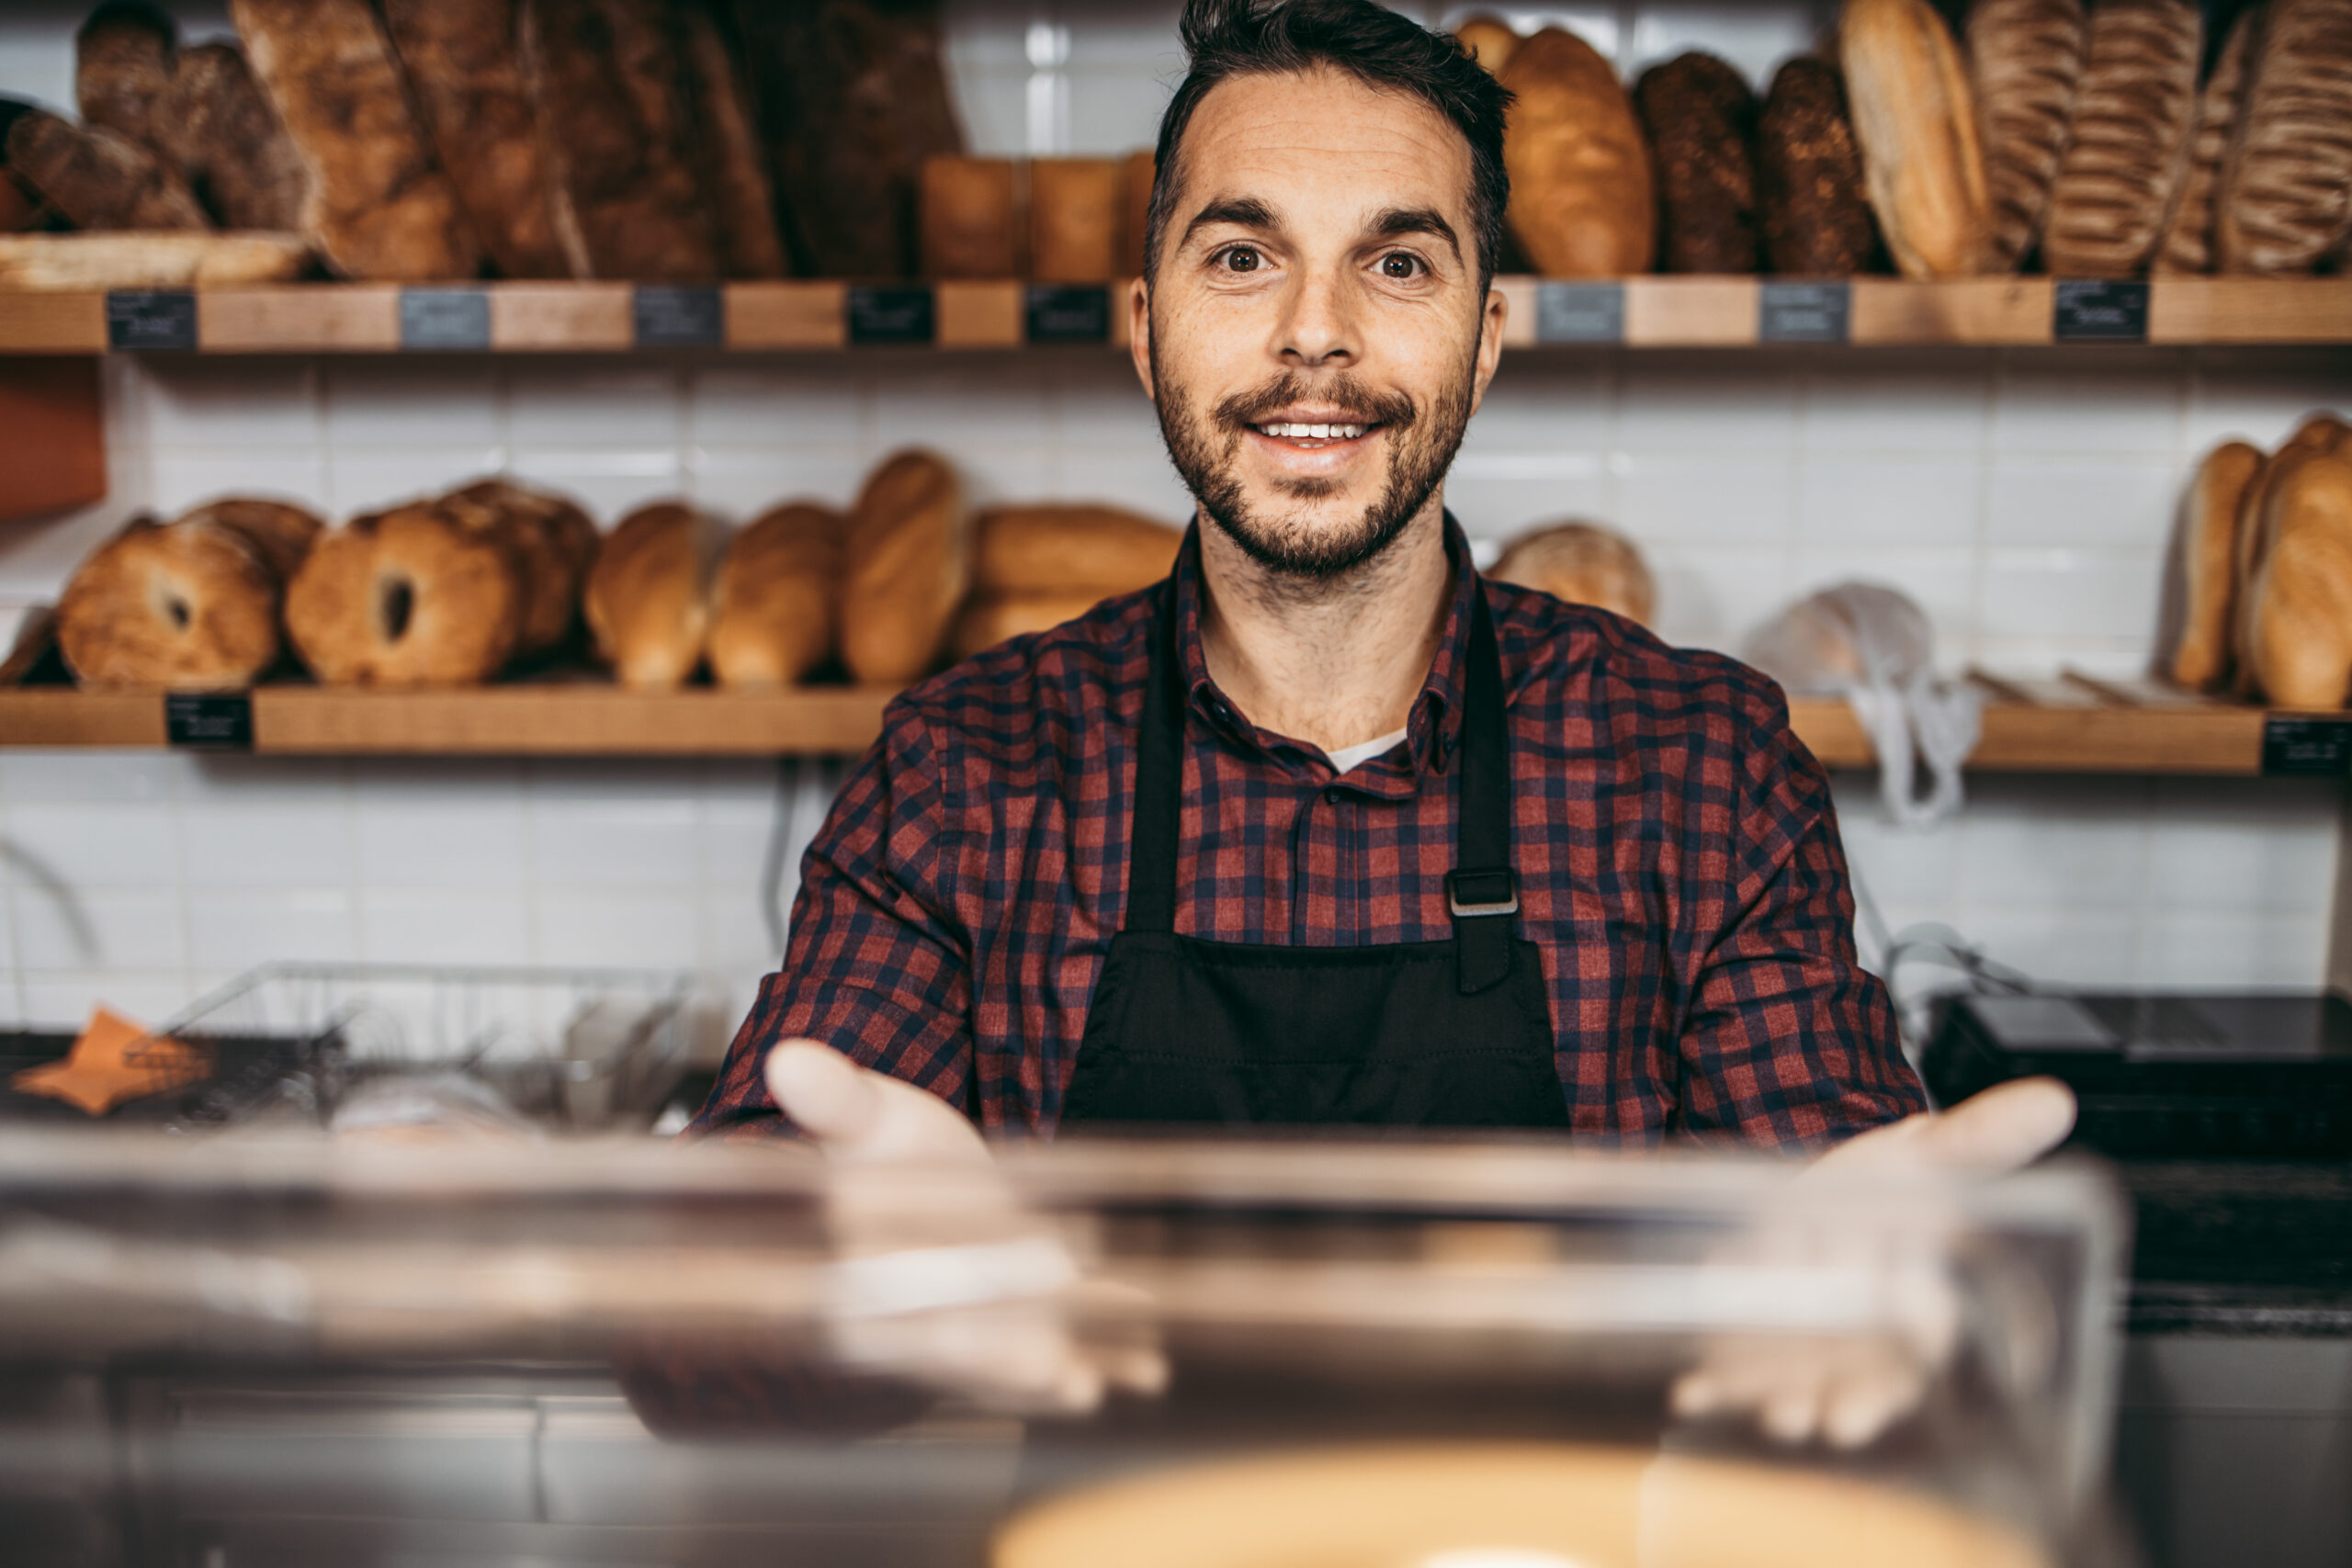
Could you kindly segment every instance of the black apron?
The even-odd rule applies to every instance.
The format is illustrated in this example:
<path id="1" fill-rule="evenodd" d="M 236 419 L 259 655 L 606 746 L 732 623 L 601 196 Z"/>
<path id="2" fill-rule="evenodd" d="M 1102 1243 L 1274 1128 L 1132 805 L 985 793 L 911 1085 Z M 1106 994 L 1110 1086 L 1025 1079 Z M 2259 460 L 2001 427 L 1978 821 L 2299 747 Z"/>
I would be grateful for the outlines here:
<path id="1" fill-rule="evenodd" d="M 1128 908 L 1094 992 L 1079 1057 L 1064 1096 L 1059 1128 L 1120 1123 L 1556 1128 L 1568 1122 L 1537 947 L 1516 937 L 1517 884 L 1510 867 L 1509 753 L 1498 651 L 1484 593 L 1478 592 L 1470 633 L 1460 750 L 1456 863 L 1446 882 L 1454 933 L 1450 940 L 1345 948 L 1222 943 L 1175 933 L 1174 914 L 1185 714 L 1170 605 L 1163 604 L 1152 645 L 1131 827 Z"/>

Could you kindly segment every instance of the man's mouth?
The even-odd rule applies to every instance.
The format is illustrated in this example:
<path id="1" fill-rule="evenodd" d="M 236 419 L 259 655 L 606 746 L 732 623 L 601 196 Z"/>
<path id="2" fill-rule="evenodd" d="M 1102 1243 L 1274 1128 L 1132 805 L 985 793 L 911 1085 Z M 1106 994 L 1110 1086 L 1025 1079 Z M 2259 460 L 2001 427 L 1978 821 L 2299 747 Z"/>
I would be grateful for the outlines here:
<path id="1" fill-rule="evenodd" d="M 1250 425 L 1258 434 L 1305 449 L 1312 450 L 1363 438 L 1380 427 L 1377 423 L 1337 423 L 1265 422 Z"/>

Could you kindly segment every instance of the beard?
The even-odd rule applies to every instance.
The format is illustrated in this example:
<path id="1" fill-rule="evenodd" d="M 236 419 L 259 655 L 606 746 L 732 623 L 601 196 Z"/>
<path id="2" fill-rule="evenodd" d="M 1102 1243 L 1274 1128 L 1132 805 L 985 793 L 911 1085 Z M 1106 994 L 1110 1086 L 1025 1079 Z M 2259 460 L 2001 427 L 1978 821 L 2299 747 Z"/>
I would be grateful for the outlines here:
<path id="1" fill-rule="evenodd" d="M 1171 461 L 1207 517 L 1259 565 L 1283 577 L 1328 580 L 1351 573 L 1384 552 L 1427 504 L 1454 457 L 1470 416 L 1475 357 L 1460 379 L 1443 388 L 1425 413 L 1404 392 L 1376 390 L 1348 372 L 1312 379 L 1292 370 L 1251 391 L 1233 395 L 1203 412 L 1185 388 L 1164 374 L 1154 340 L 1152 355 L 1158 416 Z M 1311 503 L 1338 493 L 1339 483 L 1323 479 L 1277 481 L 1273 506 L 1253 509 L 1245 497 L 1238 471 L 1240 443 L 1250 425 L 1290 405 L 1308 401 L 1343 412 L 1351 423 L 1379 425 L 1388 439 L 1389 457 L 1382 491 L 1359 516 L 1337 526 L 1316 519 L 1307 506 L 1282 510 L 1282 499 Z"/>

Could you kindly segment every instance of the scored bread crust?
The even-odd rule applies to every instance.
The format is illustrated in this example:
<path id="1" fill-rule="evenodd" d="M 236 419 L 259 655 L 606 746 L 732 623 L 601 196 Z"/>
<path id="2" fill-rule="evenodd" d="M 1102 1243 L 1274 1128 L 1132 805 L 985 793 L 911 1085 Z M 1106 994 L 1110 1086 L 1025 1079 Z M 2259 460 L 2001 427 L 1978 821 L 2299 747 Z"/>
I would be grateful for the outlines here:
<path id="1" fill-rule="evenodd" d="M 763 152 L 741 67 L 740 53 L 714 0 L 679 0 L 673 12 L 678 28 L 681 71 L 690 124 L 690 144 L 699 159 L 699 176 L 713 215 L 721 274 L 731 278 L 780 278 L 789 271 Z"/>
<path id="2" fill-rule="evenodd" d="M 309 174 L 302 225 L 324 261 L 341 276 L 362 280 L 414 281 L 471 277 L 479 270 L 480 249 L 448 178 L 433 158 L 388 34 L 367 0 L 231 0 L 231 12 L 253 68 Z"/>
<path id="3" fill-rule="evenodd" d="M 152 6 L 135 3 L 100 5 L 76 33 L 74 80 L 76 107 L 85 125 L 105 129 L 158 152 L 164 150 L 160 120 L 174 77 L 176 29 L 170 17 Z"/>
<path id="4" fill-rule="evenodd" d="M 59 601 L 57 635 L 65 661 L 81 684 L 102 687 L 216 690 L 246 686 L 277 659 L 280 581 L 248 538 L 235 530 L 194 515 L 166 525 L 141 518 L 110 539 L 78 568 Z"/>
<path id="5" fill-rule="evenodd" d="M 2333 453 L 2307 451 L 2266 495 L 2261 524 L 2272 542 L 2249 592 L 2254 608 L 2250 618 L 2249 647 L 2255 686 L 2272 705 L 2309 710 L 2344 707 L 2352 679 L 2352 461 Z"/>
<path id="6" fill-rule="evenodd" d="M 799 681 L 831 652 L 844 518 L 838 511 L 817 503 L 798 501 L 775 507 L 743 527 L 731 538 L 714 583 L 708 652 L 713 675 L 721 686 L 752 688 L 783 686 Z"/>
<path id="7" fill-rule="evenodd" d="M 2237 532 L 2246 492 L 2263 468 L 2264 455 L 2248 442 L 2233 441 L 2222 444 L 2207 456 L 2194 478 L 2183 511 L 2180 558 L 2184 593 L 2182 626 L 2168 666 L 2175 682 L 2193 690 L 2217 690 L 2230 677 L 2237 582 Z"/>
<path id="8" fill-rule="evenodd" d="M 8 130 L 0 161 L 82 231 L 199 231 L 211 228 L 208 217 L 179 174 L 145 146 L 103 128 L 77 126 L 46 111 L 31 110 L 17 116 Z"/>
<path id="9" fill-rule="evenodd" d="M 2202 42 L 2201 14 L 2187 0 L 2102 0 L 2091 12 L 2088 48 L 2070 135 L 2052 192 L 2042 251 L 2053 275 L 2100 277 L 2130 276 L 2144 270 L 2156 246 L 2176 191 L 2184 180 L 2199 107 L 2198 81 Z"/>
<path id="10" fill-rule="evenodd" d="M 198 45 L 181 51 L 160 119 L 163 150 L 190 179 L 223 230 L 299 232 L 310 179 L 302 161 L 237 45 L 224 41 Z"/>
<path id="11" fill-rule="evenodd" d="M 1652 160 L 1630 98 L 1609 62 L 1576 35 L 1560 28 L 1547 28 L 1517 44 L 1499 77 L 1515 95 L 1505 140 L 1505 160 L 1511 190 L 1507 217 L 1511 232 L 1538 272 L 1551 277 L 1604 277 L 1647 272 L 1656 254 L 1657 214 Z"/>
<path id="12" fill-rule="evenodd" d="M 623 685 L 639 689 L 666 689 L 684 683 L 702 661 L 709 622 L 709 582 L 719 543 L 717 526 L 710 519 L 684 503 L 663 502 L 642 507 L 623 518 L 600 546 L 582 599 L 582 609 L 598 650 Z"/>
<path id="13" fill-rule="evenodd" d="M 2187 165 L 2159 241 L 2152 270 L 2160 275 L 2200 275 L 2213 272 L 2218 262 L 2216 228 L 2222 180 L 2242 110 L 2247 72 L 2260 14 L 2259 4 L 2240 14 L 2231 29 L 2199 100 L 2198 117 L 2191 137 Z"/>
<path id="14" fill-rule="evenodd" d="M 2085 62 L 2086 23 L 2080 0 L 1975 0 L 1966 15 L 1965 32 L 1986 173 L 1995 264 L 2004 270 L 2017 267 L 2039 239 L 2067 139 Z"/>
<path id="15" fill-rule="evenodd" d="M 1761 259 L 1769 271 L 1792 276 L 1843 276 L 1866 271 L 1876 246 L 1876 234 L 1865 188 L 1861 158 L 1847 110 L 1844 87 L 1836 65 L 1806 55 L 1787 61 L 1777 72 L 1758 119 L 1757 145 Z"/>
<path id="16" fill-rule="evenodd" d="M 2217 205 L 2218 270 L 2238 274 L 2290 275 L 2311 271 L 2352 235 L 2352 0 L 2268 0 L 2253 54 L 2248 85 Z"/>
<path id="17" fill-rule="evenodd" d="M 1839 46 L 1855 133 L 1863 154 L 1866 186 L 1880 229 L 1900 272 L 1909 278 L 1934 278 L 1980 275 L 1992 262 L 1989 198 L 1972 92 L 1957 48 L 1941 17 L 1924 0 L 1848 0 L 1839 22 Z"/>
<path id="18" fill-rule="evenodd" d="M 465 685 L 485 681 L 507 662 L 519 630 L 522 593 L 517 568 L 503 542 L 470 530 L 438 503 L 426 501 L 357 518 L 324 534 L 310 551 L 287 589 L 285 629 L 304 662 L 322 683 L 401 686 Z"/>
<path id="19" fill-rule="evenodd" d="M 926 451 L 906 451 L 888 457 L 870 475 L 856 502 L 845 535 L 838 615 L 840 652 L 853 677 L 865 683 L 898 685 L 923 674 L 935 660 L 969 583 L 970 555 L 960 482 L 944 460 Z"/>
<path id="20" fill-rule="evenodd" d="M 1758 270 L 1757 186 L 1754 148 L 1758 110 L 1755 96 L 1736 69 L 1718 57 L 1690 51 L 1644 73 L 1634 90 L 1636 107 L 1650 139 L 1659 200 L 1658 268 L 1672 274 L 1747 274 Z"/>
<path id="21" fill-rule="evenodd" d="M 1571 521 L 1532 530 L 1511 540 L 1487 575 L 1496 580 L 1545 592 L 1566 602 L 1597 606 L 1646 626 L 1655 612 L 1656 581 L 1637 547 L 1618 532 L 1589 522 Z"/>

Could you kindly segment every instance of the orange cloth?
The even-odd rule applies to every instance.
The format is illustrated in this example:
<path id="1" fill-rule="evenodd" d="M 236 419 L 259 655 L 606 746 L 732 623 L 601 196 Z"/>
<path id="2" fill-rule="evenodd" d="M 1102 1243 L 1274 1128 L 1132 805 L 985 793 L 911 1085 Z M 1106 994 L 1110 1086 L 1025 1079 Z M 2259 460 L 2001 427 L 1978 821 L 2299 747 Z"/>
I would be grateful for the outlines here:
<path id="1" fill-rule="evenodd" d="M 63 1061 L 18 1071 L 11 1086 L 20 1092 L 60 1098 L 93 1116 L 103 1115 L 122 1103 L 186 1086 L 208 1077 L 212 1067 L 210 1051 L 152 1033 L 140 1025 L 100 1006 Z"/>

